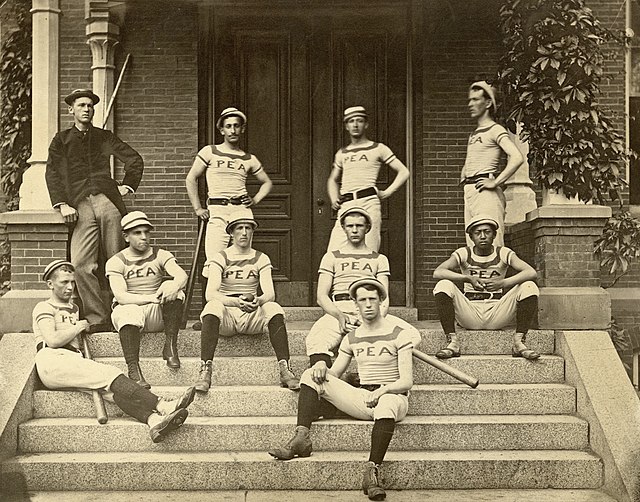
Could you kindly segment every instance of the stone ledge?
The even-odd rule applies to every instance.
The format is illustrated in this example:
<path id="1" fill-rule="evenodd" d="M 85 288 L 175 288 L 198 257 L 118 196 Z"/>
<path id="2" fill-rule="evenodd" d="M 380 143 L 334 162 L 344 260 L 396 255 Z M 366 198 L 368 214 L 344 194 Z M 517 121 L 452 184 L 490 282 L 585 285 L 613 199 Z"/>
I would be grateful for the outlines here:
<path id="1" fill-rule="evenodd" d="M 0 298 L 0 332 L 7 333 L 24 331 L 25 330 L 32 331 L 32 324 L 31 320 L 32 312 L 37 303 L 50 298 L 50 292 L 48 289 L 36 290 L 19 290 L 13 289 Z"/>
<path id="2" fill-rule="evenodd" d="M 540 329 L 608 329 L 611 317 L 611 298 L 606 290 L 599 287 L 540 287 L 538 320 Z"/>
<path id="3" fill-rule="evenodd" d="M 58 211 L 52 209 L 50 210 L 25 210 L 13 211 L 0 214 L 0 224 L 14 225 L 15 224 L 57 224 L 66 225 L 62 217 Z"/>
<path id="4" fill-rule="evenodd" d="M 564 205 L 544 206 L 533 210 L 526 215 L 526 221 L 530 222 L 541 219 L 567 219 L 565 218 L 579 219 L 610 218 L 612 214 L 611 208 L 607 206 L 591 205 L 584 205 L 576 204 L 574 205 Z"/>

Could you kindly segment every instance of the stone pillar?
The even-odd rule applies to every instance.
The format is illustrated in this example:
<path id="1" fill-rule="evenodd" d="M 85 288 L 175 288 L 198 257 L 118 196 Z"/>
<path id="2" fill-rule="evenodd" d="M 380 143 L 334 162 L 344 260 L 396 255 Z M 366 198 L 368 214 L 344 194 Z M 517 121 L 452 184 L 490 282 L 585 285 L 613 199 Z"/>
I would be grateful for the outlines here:
<path id="1" fill-rule="evenodd" d="M 529 150 L 528 143 L 520 140 L 521 125 L 518 123 L 516 135 L 509 131 L 510 138 L 518 148 L 524 159 L 523 163 L 510 179 L 505 182 L 505 187 L 504 191 L 506 202 L 505 227 L 525 221 L 527 213 L 537 208 L 535 193 L 532 188 L 533 184 L 529 176 L 529 166 L 527 158 Z"/>
<path id="2" fill-rule="evenodd" d="M 539 312 L 539 324 L 541 329 L 607 329 L 611 316 L 611 299 L 608 292 L 600 287 L 600 265 L 593 252 L 593 244 L 597 237 L 601 235 L 602 229 L 612 212 L 610 207 L 593 205 L 566 205 L 564 206 L 547 206 L 536 209 L 527 214 L 526 220 L 530 226 L 534 242 L 534 265 L 538 273 L 538 283 L 541 289 Z"/>
<path id="3" fill-rule="evenodd" d="M 32 74 L 32 154 L 29 160 L 30 167 L 25 171 L 20 191 L 19 210 L 47 210 L 52 208 L 44 177 L 49 143 L 58 130 L 58 110 L 59 88 L 58 80 L 59 58 L 59 18 L 61 13 L 58 0 L 33 0 L 31 12 L 33 17 Z"/>
<path id="4" fill-rule="evenodd" d="M 111 9 L 116 5 L 121 4 L 105 0 L 87 0 L 86 7 L 86 14 L 87 24 L 86 28 L 87 42 L 90 46 L 92 54 L 92 69 L 93 91 L 102 99 L 95 108 L 93 124 L 98 127 L 103 127 L 105 117 L 109 101 L 113 93 L 115 82 L 115 65 L 114 60 L 115 48 L 119 43 L 120 30 L 118 25 L 112 21 Z M 113 131 L 114 120 L 113 110 L 107 122 L 104 127 Z"/>

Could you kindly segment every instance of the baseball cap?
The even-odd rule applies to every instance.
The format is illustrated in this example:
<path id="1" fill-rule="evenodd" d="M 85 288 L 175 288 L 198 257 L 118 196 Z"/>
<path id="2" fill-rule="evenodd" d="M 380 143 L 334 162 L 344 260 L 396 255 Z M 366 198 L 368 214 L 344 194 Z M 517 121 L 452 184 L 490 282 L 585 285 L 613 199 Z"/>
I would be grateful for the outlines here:
<path id="1" fill-rule="evenodd" d="M 232 214 L 229 222 L 226 227 L 226 232 L 231 235 L 233 228 L 236 224 L 243 223 L 247 223 L 251 225 L 254 229 L 258 227 L 258 223 L 253 219 L 252 215 L 247 214 L 246 210 L 238 213 Z"/>
<path id="2" fill-rule="evenodd" d="M 363 208 L 359 206 L 351 206 L 346 209 L 340 214 L 339 219 L 341 226 L 344 222 L 344 220 L 348 215 L 355 214 L 364 216 L 370 226 L 372 226 L 372 220 L 368 212 Z"/>
<path id="3" fill-rule="evenodd" d="M 471 219 L 471 220 L 466 227 L 465 230 L 466 233 L 470 233 L 473 227 L 477 226 L 481 224 L 488 224 L 492 226 L 496 230 L 498 230 L 499 226 L 496 220 L 489 216 L 485 215 L 479 215 Z"/>
<path id="4" fill-rule="evenodd" d="M 76 269 L 71 262 L 62 259 L 58 259 L 51 262 L 45 267 L 43 274 L 43 281 L 47 281 L 52 273 L 57 269 L 62 266 L 67 266 L 74 270 Z"/>
<path id="5" fill-rule="evenodd" d="M 235 116 L 239 117 L 243 120 L 243 124 L 246 124 L 247 120 L 246 116 L 243 112 L 238 109 L 234 107 L 228 107 L 222 111 L 219 118 L 217 119 L 216 126 L 219 129 L 222 125 L 223 120 L 227 117 L 231 116 Z"/>
<path id="6" fill-rule="evenodd" d="M 362 106 L 354 106 L 345 109 L 344 111 L 343 122 L 347 122 L 349 120 L 354 117 L 360 117 L 369 118 L 365 108 Z"/>
<path id="7" fill-rule="evenodd" d="M 68 95 L 64 99 L 65 103 L 70 106 L 72 106 L 74 102 L 77 98 L 83 97 L 87 97 L 92 100 L 94 105 L 98 104 L 100 102 L 100 98 L 89 89 L 75 89 Z"/>
<path id="8" fill-rule="evenodd" d="M 496 92 L 495 88 L 485 81 L 478 81 L 471 84 L 470 89 L 479 88 L 485 91 L 489 96 L 492 102 L 492 106 L 495 114 L 496 110 L 497 112 Z"/>
<path id="9" fill-rule="evenodd" d="M 365 285 L 369 285 L 373 286 L 378 290 L 381 300 L 385 300 L 387 296 L 386 290 L 383 284 L 378 280 L 372 277 L 367 277 L 356 280 L 350 284 L 349 289 L 349 293 L 350 297 L 354 300 L 356 299 L 356 290 L 360 287 Z"/>
<path id="10" fill-rule="evenodd" d="M 142 225 L 149 226 L 152 230 L 154 227 L 149 220 L 144 212 L 140 211 L 133 211 L 125 215 L 121 220 L 122 231 L 126 231 L 132 228 Z"/>

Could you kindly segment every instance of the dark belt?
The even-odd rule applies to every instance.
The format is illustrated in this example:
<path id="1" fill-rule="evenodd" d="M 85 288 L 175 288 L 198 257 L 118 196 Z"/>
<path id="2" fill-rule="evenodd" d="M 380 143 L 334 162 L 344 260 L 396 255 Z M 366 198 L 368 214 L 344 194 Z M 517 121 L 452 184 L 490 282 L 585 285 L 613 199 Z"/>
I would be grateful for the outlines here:
<path id="1" fill-rule="evenodd" d="M 466 178 L 460 182 L 464 185 L 470 184 L 474 184 L 483 179 L 487 179 L 492 178 L 493 174 L 488 173 L 486 174 L 480 174 L 472 177 Z"/>
<path id="2" fill-rule="evenodd" d="M 366 390 L 372 392 L 376 390 L 382 386 L 379 384 L 363 384 L 359 387 Z M 403 392 L 398 394 L 401 395 L 408 396 L 408 392 Z"/>
<path id="3" fill-rule="evenodd" d="M 341 293 L 333 295 L 333 301 L 338 301 L 351 300 L 351 298 L 349 294 L 345 293 Z"/>
<path id="4" fill-rule="evenodd" d="M 494 292 L 471 291 L 467 291 L 463 293 L 468 299 L 472 301 L 479 300 L 497 300 L 503 297 L 503 293 L 498 291 Z"/>
<path id="5" fill-rule="evenodd" d="M 373 187 L 364 189 L 353 192 L 349 192 L 344 194 L 340 196 L 340 201 L 341 203 L 352 200 L 366 197 L 374 195 L 377 195 L 377 190 Z"/>
<path id="6" fill-rule="evenodd" d="M 233 205 L 242 205 L 242 197 L 234 197 L 232 198 L 208 198 L 207 205 L 221 205 L 225 206 L 230 204 Z"/>
<path id="7" fill-rule="evenodd" d="M 70 344 L 66 344 L 66 345 L 56 348 L 68 350 L 72 352 L 78 353 L 82 353 L 79 349 L 74 346 Z M 38 352 L 42 349 L 47 346 L 44 341 L 40 341 L 36 346 L 36 351 Z"/>

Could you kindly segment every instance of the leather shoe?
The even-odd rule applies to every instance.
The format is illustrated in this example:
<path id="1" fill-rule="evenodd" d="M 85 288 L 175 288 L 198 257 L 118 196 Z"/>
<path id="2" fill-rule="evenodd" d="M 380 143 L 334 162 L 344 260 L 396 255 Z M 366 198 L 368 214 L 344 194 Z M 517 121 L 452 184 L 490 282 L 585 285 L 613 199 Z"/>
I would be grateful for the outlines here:
<path id="1" fill-rule="evenodd" d="M 192 403 L 194 399 L 196 394 L 196 390 L 194 386 L 187 389 L 177 400 L 176 405 L 174 410 L 176 411 L 180 409 L 185 409 Z"/>
<path id="2" fill-rule="evenodd" d="M 158 424 L 150 428 L 150 436 L 153 443 L 158 443 L 164 440 L 165 437 L 172 431 L 182 426 L 188 415 L 188 410 L 183 408 L 184 409 L 179 409 L 170 414 L 165 416 Z"/>

